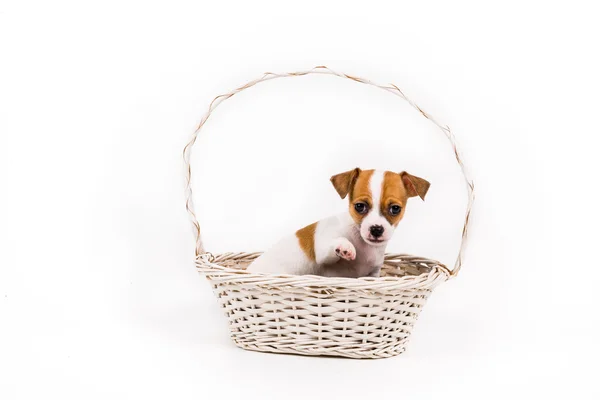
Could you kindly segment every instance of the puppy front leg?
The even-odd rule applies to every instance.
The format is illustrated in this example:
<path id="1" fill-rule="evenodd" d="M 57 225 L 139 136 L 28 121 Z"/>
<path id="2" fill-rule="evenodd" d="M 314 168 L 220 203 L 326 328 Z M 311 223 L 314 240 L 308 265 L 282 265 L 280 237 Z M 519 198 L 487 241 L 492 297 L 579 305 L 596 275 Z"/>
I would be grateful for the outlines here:
<path id="1" fill-rule="evenodd" d="M 338 261 L 340 258 L 351 261 L 356 258 L 356 250 L 353 244 L 347 239 L 343 237 L 339 237 L 321 247 L 316 249 L 316 262 L 321 265 L 325 265 L 332 264 Z"/>

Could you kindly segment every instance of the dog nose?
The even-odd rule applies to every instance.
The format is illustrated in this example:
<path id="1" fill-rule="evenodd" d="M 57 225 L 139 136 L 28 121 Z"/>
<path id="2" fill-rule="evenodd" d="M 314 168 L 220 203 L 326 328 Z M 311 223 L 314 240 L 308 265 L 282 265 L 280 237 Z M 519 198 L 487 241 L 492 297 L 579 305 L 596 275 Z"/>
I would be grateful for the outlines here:
<path id="1" fill-rule="evenodd" d="M 372 236 L 376 238 L 381 237 L 384 232 L 384 227 L 380 225 L 374 225 L 369 228 L 369 229 Z"/>

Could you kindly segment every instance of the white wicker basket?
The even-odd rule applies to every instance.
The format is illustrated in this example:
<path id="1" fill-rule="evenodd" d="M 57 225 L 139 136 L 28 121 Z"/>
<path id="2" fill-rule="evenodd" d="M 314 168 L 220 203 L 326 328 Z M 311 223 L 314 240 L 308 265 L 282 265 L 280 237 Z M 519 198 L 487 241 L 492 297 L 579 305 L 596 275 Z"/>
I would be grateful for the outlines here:
<path id="1" fill-rule="evenodd" d="M 187 174 L 187 209 L 194 225 L 196 238 L 196 268 L 208 279 L 219 302 L 228 316 L 231 336 L 235 344 L 245 349 L 268 352 L 351 357 L 356 358 L 377 358 L 388 357 L 402 353 L 405 349 L 415 322 L 431 291 L 439 284 L 455 276 L 460 269 L 467 237 L 470 211 L 474 199 L 473 184 L 467 175 L 450 129 L 437 122 L 413 102 L 395 85 L 379 85 L 368 80 L 336 72 L 320 66 L 307 71 L 281 74 L 268 73 L 232 91 L 215 97 L 183 152 Z M 468 196 L 468 204 L 459 253 L 452 271 L 437 261 L 406 255 L 387 255 L 381 278 L 331 278 L 315 276 L 271 275 L 246 272 L 245 267 L 261 253 L 231 253 L 215 255 L 205 252 L 201 238 L 200 227 L 195 215 L 192 199 L 190 157 L 192 147 L 200 130 L 212 112 L 221 102 L 258 83 L 275 78 L 301 76 L 318 73 L 336 76 L 378 87 L 402 98 L 438 127 L 449 140 L 465 178 Z"/>

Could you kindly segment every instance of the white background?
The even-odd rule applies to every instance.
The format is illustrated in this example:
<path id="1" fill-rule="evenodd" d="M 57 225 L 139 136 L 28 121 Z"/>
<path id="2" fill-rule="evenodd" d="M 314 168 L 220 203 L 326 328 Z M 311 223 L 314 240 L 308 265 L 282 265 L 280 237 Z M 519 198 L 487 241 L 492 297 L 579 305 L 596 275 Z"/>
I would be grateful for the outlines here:
<path id="1" fill-rule="evenodd" d="M 0 399 L 162 398 L 189 399 L 373 398 L 444 399 L 556 397 L 599 399 L 600 390 L 597 379 L 600 337 L 597 185 L 598 163 L 599 24 L 593 2 L 422 2 L 280 2 L 4 1 L 0 3 Z M 454 130 L 478 190 L 470 241 L 461 276 L 436 290 L 421 315 L 407 353 L 391 359 L 372 361 L 268 355 L 240 350 L 229 341 L 227 326 L 207 283 L 193 269 L 193 239 L 184 206 L 181 150 L 212 98 L 268 71 L 289 72 L 324 64 L 340 71 L 399 86 L 418 104 Z M 452 264 L 458 247 L 466 194 L 448 143 L 434 127 L 395 96 L 345 80 L 319 76 L 270 81 L 225 102 L 212 116 L 194 150 L 196 203 L 208 251 L 262 251 L 279 236 L 346 207 L 330 186 L 328 176 L 355 167 L 406 170 L 433 182 L 426 202 L 413 198 L 389 251 L 416 253 Z"/>

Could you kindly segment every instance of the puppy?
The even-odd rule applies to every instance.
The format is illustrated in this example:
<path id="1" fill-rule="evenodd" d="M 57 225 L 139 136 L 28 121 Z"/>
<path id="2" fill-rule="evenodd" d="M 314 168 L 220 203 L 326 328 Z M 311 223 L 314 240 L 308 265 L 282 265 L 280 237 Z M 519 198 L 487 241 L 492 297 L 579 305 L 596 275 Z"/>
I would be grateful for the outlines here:
<path id="1" fill-rule="evenodd" d="M 405 172 L 398 173 L 378 170 L 362 170 L 357 168 L 331 177 L 332 184 L 342 199 L 349 195 L 349 212 L 327 218 L 302 228 L 293 235 L 286 237 L 254 261 L 246 270 L 254 272 L 305 275 L 309 274 L 333 277 L 351 277 L 355 278 L 367 276 L 378 277 L 384 260 L 385 249 L 399 222 L 403 218 L 408 198 L 418 196 L 423 200 L 430 186 L 428 181 Z"/>

